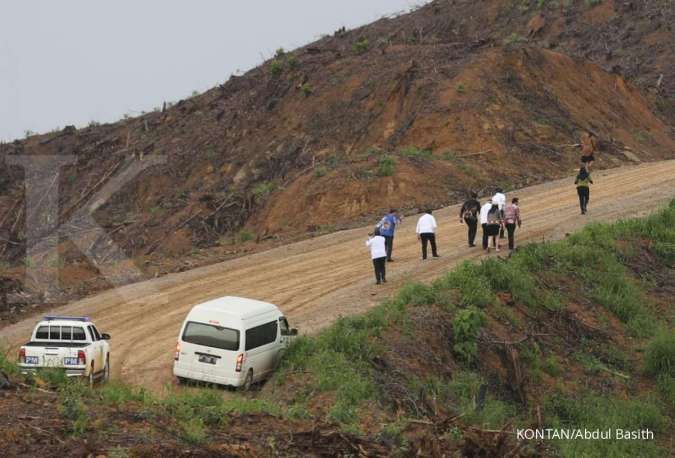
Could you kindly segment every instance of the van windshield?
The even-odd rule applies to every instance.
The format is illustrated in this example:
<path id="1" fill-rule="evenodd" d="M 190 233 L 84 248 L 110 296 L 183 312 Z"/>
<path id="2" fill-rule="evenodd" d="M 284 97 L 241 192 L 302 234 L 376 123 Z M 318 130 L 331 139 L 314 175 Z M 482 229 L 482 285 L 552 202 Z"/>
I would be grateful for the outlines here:
<path id="1" fill-rule="evenodd" d="M 183 341 L 188 343 L 226 350 L 235 351 L 239 350 L 240 340 L 240 334 L 238 330 L 231 329 L 202 323 L 188 322 L 182 337 Z"/>

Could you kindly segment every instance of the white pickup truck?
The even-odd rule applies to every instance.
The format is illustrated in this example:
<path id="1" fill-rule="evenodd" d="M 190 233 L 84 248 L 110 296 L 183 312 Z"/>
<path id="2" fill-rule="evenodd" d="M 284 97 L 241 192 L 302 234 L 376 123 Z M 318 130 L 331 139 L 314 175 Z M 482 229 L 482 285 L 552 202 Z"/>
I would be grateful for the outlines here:
<path id="1" fill-rule="evenodd" d="M 30 341 L 21 347 L 19 351 L 19 367 L 24 374 L 46 368 L 64 369 L 67 376 L 72 377 L 86 377 L 92 386 L 96 380 L 106 381 L 110 374 L 110 354 L 109 335 L 100 333 L 88 317 L 69 317 L 47 316 L 36 325 Z"/>

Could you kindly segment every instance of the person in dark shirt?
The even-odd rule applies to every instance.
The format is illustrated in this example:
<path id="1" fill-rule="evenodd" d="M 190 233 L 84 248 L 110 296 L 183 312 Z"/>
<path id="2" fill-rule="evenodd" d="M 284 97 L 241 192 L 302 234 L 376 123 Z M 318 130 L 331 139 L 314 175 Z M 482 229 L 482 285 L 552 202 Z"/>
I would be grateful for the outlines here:
<path id="1" fill-rule="evenodd" d="M 577 187 L 577 191 L 579 198 L 581 213 L 583 215 L 587 214 L 588 205 L 590 198 L 590 184 L 594 184 L 591 176 L 586 167 L 582 166 L 575 180 L 575 184 Z"/>
<path id="2" fill-rule="evenodd" d="M 478 222 L 481 205 L 477 198 L 478 197 L 476 193 L 472 191 L 470 198 L 466 201 L 464 203 L 460 211 L 460 223 L 466 223 L 468 227 L 468 243 L 469 247 L 475 247 L 475 239 L 477 231 Z"/>

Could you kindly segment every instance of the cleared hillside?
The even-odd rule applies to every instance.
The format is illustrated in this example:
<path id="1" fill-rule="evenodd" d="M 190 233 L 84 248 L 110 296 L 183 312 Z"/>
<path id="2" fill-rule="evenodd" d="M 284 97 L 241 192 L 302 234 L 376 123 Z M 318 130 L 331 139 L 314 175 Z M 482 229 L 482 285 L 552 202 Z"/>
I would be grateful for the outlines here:
<path id="1" fill-rule="evenodd" d="M 280 52 L 270 61 L 207 92 L 140 117 L 109 124 L 39 135 L 0 146 L 0 156 L 74 155 L 77 163 L 63 168 L 58 180 L 60 213 L 63 221 L 115 176 L 158 154 L 166 157 L 166 163 L 148 168 L 96 211 L 95 218 L 132 260 L 150 276 L 181 270 L 366 221 L 392 205 L 411 213 L 424 206 L 438 207 L 459 200 L 470 188 L 484 193 L 497 184 L 510 189 L 568 175 L 579 159 L 578 140 L 582 130 L 593 130 L 601 141 L 596 167 L 610 167 L 632 162 L 672 158 L 675 145 L 672 128 L 675 77 L 672 3 L 663 1 L 629 2 L 537 2 L 487 1 L 435 1 L 409 14 L 382 20 L 355 30 L 340 31 L 292 52 Z M 0 285 L 6 293 L 20 291 L 26 245 L 23 174 L 20 168 L 3 166 L 0 172 L 0 252 L 3 261 Z M 93 240 L 95 263 L 85 259 L 71 242 L 60 243 L 63 262 L 58 266 L 66 300 L 110 287 L 98 270 L 102 265 L 119 272 L 119 282 L 136 281 L 112 255 L 113 246 Z M 29 290 L 23 299 L 26 304 L 43 300 Z"/>

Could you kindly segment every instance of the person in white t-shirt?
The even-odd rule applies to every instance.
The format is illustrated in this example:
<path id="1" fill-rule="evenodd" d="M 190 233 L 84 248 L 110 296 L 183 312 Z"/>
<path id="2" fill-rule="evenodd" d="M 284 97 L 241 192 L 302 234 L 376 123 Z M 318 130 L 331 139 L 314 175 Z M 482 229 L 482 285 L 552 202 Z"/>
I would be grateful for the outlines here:
<path id="1" fill-rule="evenodd" d="M 419 218 L 416 229 L 418 240 L 420 240 L 422 245 L 422 259 L 427 260 L 427 246 L 430 242 L 432 250 L 432 254 L 434 258 L 440 257 L 437 253 L 437 248 L 435 234 L 437 227 L 436 221 L 432 214 L 432 210 L 426 210 L 424 215 Z"/>
<path id="2" fill-rule="evenodd" d="M 492 207 L 493 203 L 492 199 L 488 199 L 488 201 L 481 207 L 480 214 L 480 222 L 482 229 L 482 244 L 483 250 L 488 250 L 488 243 L 489 239 L 488 232 L 488 213 Z"/>
<path id="3" fill-rule="evenodd" d="M 502 219 L 504 216 L 504 211 L 506 204 L 506 196 L 504 193 L 502 188 L 496 188 L 495 194 L 492 198 L 493 204 L 498 206 Z M 499 237 L 502 239 L 505 238 L 504 230 L 503 227 L 500 231 Z"/>
<path id="4" fill-rule="evenodd" d="M 376 280 L 376 284 L 379 285 L 386 282 L 386 266 L 387 254 L 384 237 L 380 235 L 379 229 L 376 229 L 365 245 L 369 248 L 374 268 Z"/>

